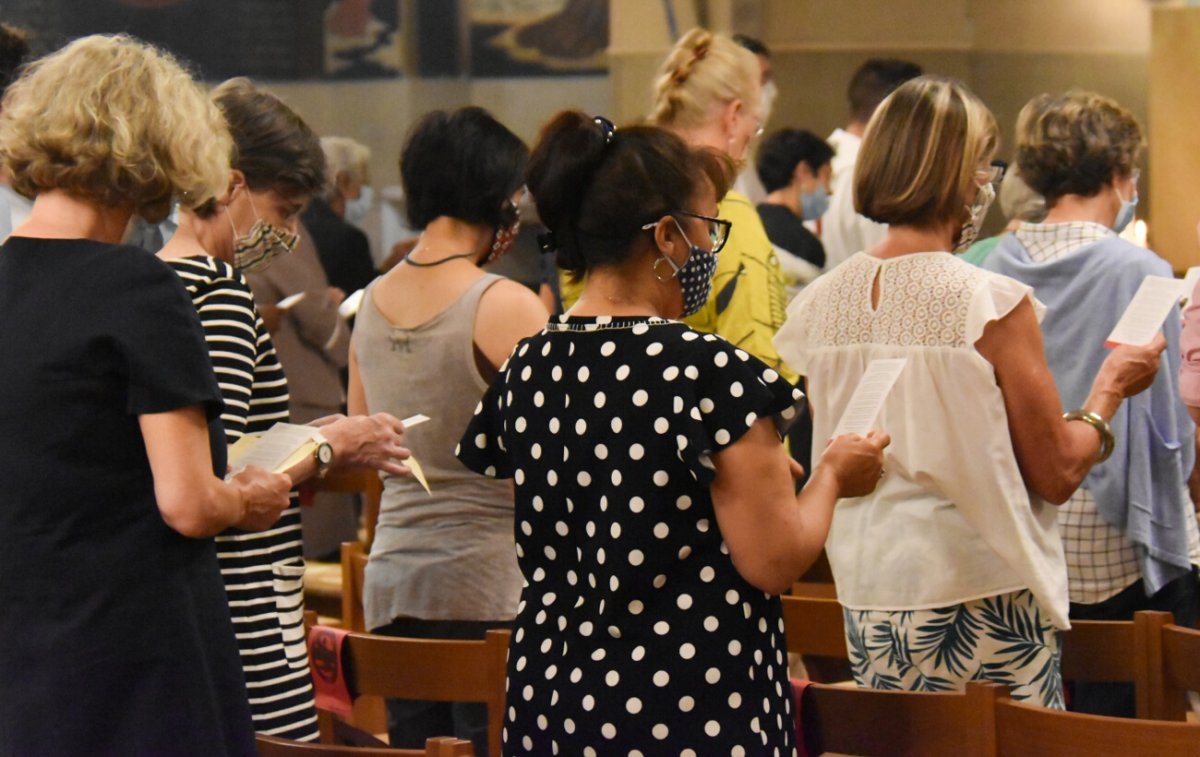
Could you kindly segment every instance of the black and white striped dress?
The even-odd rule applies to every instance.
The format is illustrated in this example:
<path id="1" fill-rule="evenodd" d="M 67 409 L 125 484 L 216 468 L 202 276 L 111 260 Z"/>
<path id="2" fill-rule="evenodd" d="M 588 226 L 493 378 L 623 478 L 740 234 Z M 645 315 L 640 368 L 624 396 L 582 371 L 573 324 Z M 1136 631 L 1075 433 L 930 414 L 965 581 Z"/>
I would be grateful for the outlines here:
<path id="1" fill-rule="evenodd" d="M 303 632 L 302 552 L 300 511 L 294 493 L 292 503 L 272 529 L 256 533 L 230 529 L 216 537 L 218 556 L 235 630 L 256 731 L 294 739 L 316 740 L 318 732 Z M 188 257 L 168 261 L 181 278 L 198 311 L 204 329 L 209 352 L 224 401 L 222 419 L 228 445 L 246 434 L 264 432 L 277 422 L 288 420 L 288 389 L 284 372 L 244 277 L 226 263 L 211 257 Z"/>

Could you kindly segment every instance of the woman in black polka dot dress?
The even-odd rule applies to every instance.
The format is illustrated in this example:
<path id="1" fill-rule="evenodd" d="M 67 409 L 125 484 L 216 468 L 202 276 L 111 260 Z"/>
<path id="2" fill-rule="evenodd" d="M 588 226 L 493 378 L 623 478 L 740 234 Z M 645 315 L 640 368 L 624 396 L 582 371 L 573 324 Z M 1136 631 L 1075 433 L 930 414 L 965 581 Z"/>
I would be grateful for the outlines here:
<path id="1" fill-rule="evenodd" d="M 564 112 L 548 125 L 531 160 L 528 183 L 566 269 L 587 276 L 586 290 L 572 312 L 551 322 L 541 335 L 522 341 L 483 400 L 459 447 L 459 457 L 474 471 L 515 480 L 517 552 L 525 582 L 510 653 L 506 754 L 792 754 L 795 737 L 778 592 L 788 587 L 821 550 L 836 497 L 868 492 L 878 479 L 886 437 L 841 437 L 828 447 L 804 492 L 797 498 L 776 423 L 793 417 L 801 394 L 774 371 L 717 336 L 701 334 L 674 320 L 706 301 L 714 258 L 729 228 L 715 216 L 717 197 L 727 188 L 728 167 L 707 152 L 689 149 L 676 135 L 648 126 L 615 131 L 604 120 Z"/>

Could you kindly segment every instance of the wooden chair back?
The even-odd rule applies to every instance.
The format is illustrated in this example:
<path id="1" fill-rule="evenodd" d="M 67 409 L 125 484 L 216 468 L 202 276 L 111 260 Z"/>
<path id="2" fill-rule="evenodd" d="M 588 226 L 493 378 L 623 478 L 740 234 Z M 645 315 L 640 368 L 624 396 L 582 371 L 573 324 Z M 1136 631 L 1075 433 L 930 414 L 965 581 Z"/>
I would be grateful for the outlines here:
<path id="1" fill-rule="evenodd" d="M 1071 629 L 1063 633 L 1062 648 L 1062 673 L 1064 682 L 1131 682 L 1135 688 L 1136 717 L 1149 718 L 1149 665 L 1146 657 L 1147 631 L 1137 627 L 1133 621 L 1095 621 L 1073 620 Z"/>
<path id="2" fill-rule="evenodd" d="M 474 752 L 470 741 L 447 737 L 429 738 L 424 749 L 403 749 L 360 747 L 300 742 L 268 735 L 260 733 L 256 735 L 256 744 L 259 757 L 470 757 Z"/>
<path id="3" fill-rule="evenodd" d="M 341 547 L 342 591 L 341 599 L 342 605 L 342 628 L 353 631 L 366 631 L 363 597 L 365 569 L 368 558 L 368 550 L 364 542 L 343 542 Z"/>
<path id="4" fill-rule="evenodd" d="M 1012 701 L 1006 692 L 1002 692 L 995 704 L 995 754 L 999 757 L 1042 757 L 1046 755 L 1090 757 L 1109 754 L 1195 756 L 1200 757 L 1200 725 L 1139 719 L 1107 717 L 1065 712 Z"/>
<path id="5" fill-rule="evenodd" d="M 354 632 L 347 635 L 343 651 L 344 673 L 351 696 L 372 695 L 387 698 L 486 703 L 488 714 L 490 753 L 500 755 L 505 703 L 506 663 L 511 631 L 490 629 L 482 641 L 435 640 L 393 637 Z M 319 715 L 323 742 L 330 743 L 335 739 L 333 713 L 321 711 Z"/>
<path id="6" fill-rule="evenodd" d="M 836 599 L 810 596 L 782 596 L 783 616 L 788 651 L 797 654 L 827 657 L 848 658 L 844 628 L 843 609 Z"/>
<path id="7" fill-rule="evenodd" d="M 314 491 L 321 491 L 362 494 L 363 500 L 363 512 L 362 517 L 365 534 L 364 542 L 368 552 L 372 543 L 380 509 L 383 487 L 378 471 L 365 468 L 344 469 L 333 469 L 323 478 L 314 478 L 304 483 Z"/>
<path id="8" fill-rule="evenodd" d="M 1186 720 L 1189 709 L 1187 691 L 1200 691 L 1200 631 L 1173 624 L 1172 614 L 1164 612 L 1143 611 L 1135 614 L 1135 624 L 1145 635 L 1148 667 L 1148 717 L 1163 720 Z"/>
<path id="9" fill-rule="evenodd" d="M 878 755 L 919 755 L 931 757 L 992 754 L 992 715 L 995 701 L 1002 688 L 995 684 L 971 682 L 964 692 L 942 693 L 901 692 L 851 688 L 815 683 L 809 684 L 800 697 L 799 728 L 807 755 L 831 753 L 871 756 Z"/>

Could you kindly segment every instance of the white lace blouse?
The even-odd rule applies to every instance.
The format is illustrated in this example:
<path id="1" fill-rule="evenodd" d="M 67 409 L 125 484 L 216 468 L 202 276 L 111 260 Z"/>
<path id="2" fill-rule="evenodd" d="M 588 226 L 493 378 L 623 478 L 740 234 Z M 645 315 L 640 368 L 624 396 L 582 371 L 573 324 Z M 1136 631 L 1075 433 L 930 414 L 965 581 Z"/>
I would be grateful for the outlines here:
<path id="1" fill-rule="evenodd" d="M 973 348 L 988 323 L 1006 315 L 1033 290 L 1014 280 L 976 268 L 944 252 L 929 252 L 882 260 L 860 252 L 806 288 L 790 305 L 787 320 L 775 339 L 781 357 L 807 377 L 814 418 L 814 460 L 818 457 L 870 360 L 903 357 L 909 360 L 881 410 L 875 426 L 893 436 L 886 454 L 886 474 L 872 495 L 839 501 L 826 547 L 842 604 L 857 610 L 911 610 L 935 608 L 1029 588 L 1056 627 L 1068 628 L 1067 576 L 1055 509 L 1026 490 L 1015 459 L 1003 398 L 991 364 Z M 872 308 L 872 283 L 879 276 L 879 304 Z"/>

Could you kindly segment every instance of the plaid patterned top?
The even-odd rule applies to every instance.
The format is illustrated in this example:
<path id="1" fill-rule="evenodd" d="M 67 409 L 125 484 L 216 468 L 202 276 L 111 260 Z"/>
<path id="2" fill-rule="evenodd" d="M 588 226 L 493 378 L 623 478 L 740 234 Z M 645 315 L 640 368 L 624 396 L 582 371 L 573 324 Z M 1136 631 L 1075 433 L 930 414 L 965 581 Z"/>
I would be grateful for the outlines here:
<path id="1" fill-rule="evenodd" d="M 1103 521 L 1098 512 L 1094 498 L 1086 489 L 1080 488 L 1058 509 L 1058 523 L 1067 561 L 1070 600 L 1075 603 L 1094 604 L 1110 598 L 1139 580 L 1141 576 L 1134 548 L 1122 531 Z M 1043 263 L 1059 259 L 1106 238 L 1113 233 L 1111 229 L 1096 222 L 1073 221 L 1064 223 L 1040 224 L 1022 222 L 1015 235 L 1028 251 L 1033 261 Z M 1200 565 L 1200 531 L 1195 520 L 1188 520 L 1189 553 L 1193 564 Z"/>

